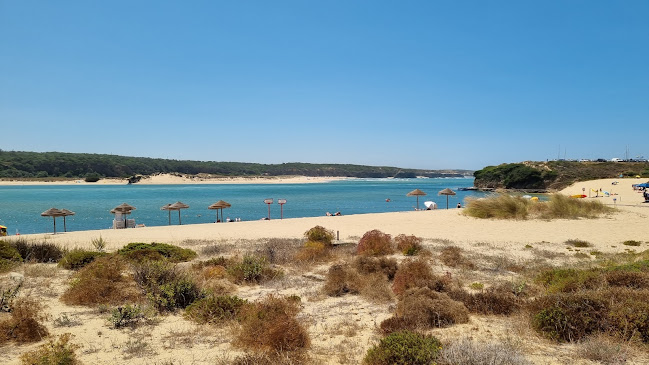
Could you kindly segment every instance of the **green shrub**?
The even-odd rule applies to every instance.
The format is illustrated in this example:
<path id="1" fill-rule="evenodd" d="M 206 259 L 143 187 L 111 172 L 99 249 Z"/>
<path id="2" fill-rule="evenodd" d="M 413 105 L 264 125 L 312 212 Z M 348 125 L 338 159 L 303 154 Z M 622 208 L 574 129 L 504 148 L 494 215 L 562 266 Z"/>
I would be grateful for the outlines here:
<path id="1" fill-rule="evenodd" d="M 316 242 L 320 242 L 330 247 L 334 238 L 334 232 L 323 227 L 318 225 L 306 231 L 304 235 L 307 241 Z"/>
<path id="2" fill-rule="evenodd" d="M 204 293 L 200 290 L 198 286 L 190 277 L 185 274 L 180 272 L 176 267 L 169 263 L 164 261 L 148 261 L 140 264 L 134 268 L 134 280 L 145 293 L 147 298 L 158 311 L 172 311 L 178 308 L 185 308 L 198 299 L 204 297 Z"/>
<path id="3" fill-rule="evenodd" d="M 533 202 L 520 196 L 511 196 L 507 194 L 500 194 L 489 197 L 477 199 L 471 198 L 466 199 L 467 202 L 463 214 L 471 217 L 480 218 L 514 219 L 527 219 L 529 214 L 529 207 Z"/>
<path id="4" fill-rule="evenodd" d="M 5 272 L 10 270 L 18 263 L 22 261 L 21 256 L 17 249 L 12 246 L 9 242 L 4 241 L 0 241 L 0 273 Z"/>
<path id="5" fill-rule="evenodd" d="M 376 345 L 369 349 L 364 359 L 364 364 L 373 365 L 428 365 L 433 364 L 442 346 L 439 340 L 430 335 L 424 335 L 406 330 L 395 332 L 385 337 Z"/>
<path id="6" fill-rule="evenodd" d="M 412 256 L 416 254 L 423 249 L 422 244 L 422 239 L 413 235 L 407 235 L 401 234 L 396 236 L 394 240 L 397 248 L 401 253 L 407 256 Z"/>
<path id="7" fill-rule="evenodd" d="M 127 304 L 127 305 L 120 307 L 115 308 L 111 313 L 110 321 L 114 329 L 115 328 L 120 328 L 128 326 L 135 326 L 139 322 L 147 319 L 146 313 L 142 309 L 139 305 L 131 305 Z"/>
<path id="8" fill-rule="evenodd" d="M 294 260 L 300 263 L 311 264 L 319 262 L 324 262 L 328 261 L 331 257 L 331 247 L 322 242 L 308 241 L 294 254 Z"/>
<path id="9" fill-rule="evenodd" d="M 193 250 L 167 244 L 154 242 L 149 244 L 145 243 L 130 243 L 118 251 L 119 253 L 132 260 L 141 262 L 147 259 L 155 260 L 163 257 L 172 262 L 181 262 L 190 261 L 198 255 Z"/>
<path id="10" fill-rule="evenodd" d="M 9 288 L 0 287 L 0 312 L 4 311 L 5 312 L 11 312 L 13 307 L 13 303 L 17 296 L 22 286 L 23 282 L 22 281 Z"/>
<path id="11" fill-rule="evenodd" d="M 223 295 L 225 296 L 208 296 L 194 302 L 186 308 L 184 317 L 200 324 L 214 324 L 230 320 L 237 319 L 239 313 L 243 305 L 247 304 L 248 301 L 235 296 Z"/>
<path id="12" fill-rule="evenodd" d="M 575 239 L 570 239 L 565 241 L 565 244 L 575 247 L 578 247 L 583 248 L 593 246 L 588 242 L 583 240 Z"/>
<path id="13" fill-rule="evenodd" d="M 101 235 L 99 236 L 101 237 L 91 239 L 91 243 L 94 248 L 98 251 L 101 252 L 105 252 L 106 246 L 107 246 L 107 242 L 105 241 Z"/>
<path id="14" fill-rule="evenodd" d="M 602 288 L 605 284 L 605 280 L 600 270 L 594 269 L 585 270 L 556 268 L 546 270 L 540 273 L 536 278 L 536 282 L 544 286 L 548 293 L 567 292 L 576 292 L 581 290 Z"/>
<path id="15" fill-rule="evenodd" d="M 40 263 L 57 262 L 63 257 L 64 251 L 58 246 L 52 243 L 43 242 L 41 243 L 29 243 L 24 239 L 19 239 L 10 243 L 20 254 L 20 255 L 25 262 L 38 262 Z"/>
<path id="16" fill-rule="evenodd" d="M 258 283 L 269 280 L 281 275 L 281 271 L 275 270 L 270 267 L 265 258 L 255 256 L 247 255 L 243 257 L 242 262 L 234 262 L 226 267 L 227 271 L 236 283 Z"/>
<path id="17" fill-rule="evenodd" d="M 69 252 L 59 261 L 58 266 L 70 270 L 77 270 L 81 268 L 94 261 L 98 257 L 106 255 L 106 253 L 93 251 L 89 251 L 80 249 L 76 249 Z"/>
<path id="18" fill-rule="evenodd" d="M 362 238 L 361 238 L 357 247 L 357 255 L 375 256 L 388 255 L 393 253 L 392 242 L 391 236 L 378 230 L 373 230 L 365 233 Z"/>
<path id="19" fill-rule="evenodd" d="M 639 246 L 643 243 L 642 242 L 634 240 L 627 240 L 622 243 L 623 245 L 632 246 Z"/>
<path id="20" fill-rule="evenodd" d="M 589 218 L 594 218 L 614 211 L 614 209 L 606 206 L 598 201 L 592 201 L 581 199 L 577 199 L 561 194 L 552 194 L 548 202 L 535 205 L 538 207 L 542 207 L 545 209 L 540 210 L 539 217 L 543 219 L 566 219 Z"/>
<path id="21" fill-rule="evenodd" d="M 70 343 L 70 341 L 73 335 L 69 333 L 64 334 L 60 335 L 56 341 L 50 339 L 47 343 L 40 346 L 35 350 L 25 353 L 21 357 L 21 363 L 24 365 L 75 365 L 80 364 L 76 356 L 75 351 L 81 346 Z"/>

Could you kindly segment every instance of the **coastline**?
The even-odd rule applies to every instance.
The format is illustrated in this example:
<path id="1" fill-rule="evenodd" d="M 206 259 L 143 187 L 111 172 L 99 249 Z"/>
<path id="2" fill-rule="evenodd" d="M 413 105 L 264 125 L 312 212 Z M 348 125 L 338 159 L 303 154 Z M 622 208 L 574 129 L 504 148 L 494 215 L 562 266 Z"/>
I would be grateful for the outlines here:
<path id="1" fill-rule="evenodd" d="M 203 184 L 291 184 L 322 183 L 327 182 L 354 179 L 349 177 L 337 177 L 285 176 L 231 177 L 181 176 L 170 174 L 158 174 L 160 175 L 144 176 L 136 185 L 180 185 Z M 0 186 L 20 186 L 37 185 L 42 186 L 53 185 L 128 185 L 127 179 L 115 178 L 105 178 L 93 183 L 90 183 L 80 179 L 53 181 L 33 181 L 11 180 L 0 180 Z"/>

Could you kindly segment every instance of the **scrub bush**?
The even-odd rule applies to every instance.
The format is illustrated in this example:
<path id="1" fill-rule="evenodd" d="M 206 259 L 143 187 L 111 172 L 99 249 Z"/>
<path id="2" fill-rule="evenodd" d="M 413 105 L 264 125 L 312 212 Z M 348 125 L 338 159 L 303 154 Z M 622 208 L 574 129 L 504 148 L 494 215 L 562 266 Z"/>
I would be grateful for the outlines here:
<path id="1" fill-rule="evenodd" d="M 265 258 L 255 256 L 247 255 L 239 262 L 231 261 L 226 267 L 227 272 L 232 278 L 235 283 L 261 283 L 275 278 L 282 275 L 282 271 L 271 268 Z"/>
<path id="2" fill-rule="evenodd" d="M 464 257 L 462 254 L 462 248 L 455 246 L 447 246 L 441 249 L 440 256 L 439 256 L 441 261 L 446 265 L 452 267 L 464 267 L 468 269 L 474 269 L 475 265 Z"/>
<path id="3" fill-rule="evenodd" d="M 0 241 L 0 273 L 5 272 L 10 270 L 18 263 L 22 261 L 22 257 L 16 248 L 12 246 L 9 242 L 4 241 Z"/>
<path id="4" fill-rule="evenodd" d="M 509 315 L 516 311 L 519 307 L 519 299 L 513 293 L 491 288 L 477 293 L 469 293 L 462 289 L 455 289 L 448 292 L 449 297 L 464 304 L 470 312 L 484 314 L 488 314 Z"/>
<path id="5" fill-rule="evenodd" d="M 14 301 L 12 307 L 9 318 L 0 321 L 0 345 L 10 341 L 14 341 L 20 343 L 37 342 L 49 335 L 48 329 L 41 323 L 47 319 L 47 315 L 43 313 L 43 305 L 39 303 L 36 299 L 28 298 L 19 298 Z"/>
<path id="6" fill-rule="evenodd" d="M 118 253 L 134 261 L 140 262 L 146 259 L 156 260 L 162 257 L 173 263 L 190 261 L 198 255 L 193 250 L 167 244 L 154 242 L 149 244 L 145 243 L 130 243 L 118 251 Z"/>
<path id="7" fill-rule="evenodd" d="M 407 256 L 412 256 L 416 254 L 423 249 L 422 244 L 422 239 L 413 235 L 407 235 L 401 234 L 396 236 L 394 240 L 398 251 Z"/>
<path id="8" fill-rule="evenodd" d="M 433 274 L 431 269 L 427 262 L 423 259 L 419 259 L 415 260 L 407 260 L 402 262 L 395 274 L 392 287 L 395 294 L 400 295 L 410 288 L 419 288 L 426 287 L 436 291 L 446 291 L 450 286 L 450 279 L 444 277 L 440 277 Z"/>
<path id="9" fill-rule="evenodd" d="M 355 260 L 353 264 L 356 270 L 361 274 L 381 273 L 385 275 L 388 280 L 393 280 L 396 273 L 398 269 L 398 264 L 396 259 L 392 258 L 390 259 L 383 257 L 375 258 L 377 257 L 359 256 Z"/>
<path id="10" fill-rule="evenodd" d="M 357 272 L 348 266 L 342 265 L 334 265 L 329 268 L 323 290 L 328 296 L 341 296 L 348 293 L 351 294 L 358 294 L 361 290 L 361 279 Z"/>
<path id="11" fill-rule="evenodd" d="M 104 256 L 108 254 L 102 252 L 82 250 L 80 249 L 76 249 L 69 252 L 59 261 L 58 266 L 70 270 L 77 270 L 81 268 L 94 261 L 98 257 Z"/>
<path id="12" fill-rule="evenodd" d="M 140 264 L 134 268 L 134 279 L 137 284 L 146 294 L 147 298 L 158 311 L 172 311 L 178 308 L 185 308 L 196 300 L 201 298 L 205 295 L 199 288 L 197 284 L 187 275 L 179 271 L 176 267 L 169 263 L 164 261 L 149 261 Z"/>
<path id="13" fill-rule="evenodd" d="M 225 296 L 209 296 L 196 301 L 186 308 L 184 317 L 200 324 L 215 324 L 237 319 L 237 318 L 242 307 L 249 302 L 236 296 Z"/>
<path id="14" fill-rule="evenodd" d="M 460 364 L 465 365 L 531 365 L 532 363 L 526 359 L 524 355 L 518 351 L 512 346 L 506 343 L 489 342 L 485 343 L 477 342 L 467 337 L 454 341 L 444 347 L 439 354 L 438 361 L 439 365 L 456 365 Z"/>
<path id="15" fill-rule="evenodd" d="M 368 256 L 375 256 L 388 255 L 393 253 L 392 242 L 391 236 L 378 230 L 373 230 L 365 233 L 362 238 L 361 238 L 357 247 L 357 254 Z"/>
<path id="16" fill-rule="evenodd" d="M 311 264 L 319 262 L 325 262 L 331 259 L 331 249 L 325 243 L 321 242 L 311 241 L 307 241 L 297 252 L 294 257 L 297 262 Z"/>
<path id="17" fill-rule="evenodd" d="M 332 242 L 334 238 L 334 234 L 333 231 L 329 230 L 324 227 L 318 225 L 306 231 L 304 235 L 307 241 L 316 242 L 320 242 L 328 246 L 332 246 Z"/>
<path id="18" fill-rule="evenodd" d="M 24 239 L 19 239 L 10 243 L 19 253 L 22 258 L 25 262 L 36 262 L 40 263 L 57 262 L 63 257 L 64 251 L 58 246 L 52 243 L 43 242 L 39 243 L 29 243 Z"/>
<path id="19" fill-rule="evenodd" d="M 369 365 L 427 365 L 434 364 L 436 358 L 442 347 L 440 341 L 430 335 L 425 335 L 405 330 L 403 331 L 395 332 L 381 339 L 379 343 L 368 350 L 363 363 Z"/>
<path id="20" fill-rule="evenodd" d="M 115 308 L 111 313 L 110 321 L 114 329 L 115 328 L 120 328 L 128 326 L 135 326 L 140 322 L 147 319 L 146 313 L 140 306 L 136 305 L 127 305 L 120 307 Z"/>
<path id="21" fill-rule="evenodd" d="M 285 352 L 298 351 L 309 347 L 310 341 L 308 333 L 301 323 L 295 318 L 300 309 L 297 302 L 286 298 L 270 295 L 262 300 L 245 306 L 241 310 L 241 328 L 236 340 L 241 346 L 252 349 L 267 352 Z"/>
<path id="22" fill-rule="evenodd" d="M 24 365 L 50 365 L 54 364 L 61 365 L 77 365 L 82 363 L 77 358 L 75 352 L 81 346 L 70 343 L 70 341 L 73 335 L 69 333 L 61 334 L 56 341 L 50 339 L 47 343 L 40 346 L 35 350 L 21 355 L 21 363 Z"/>

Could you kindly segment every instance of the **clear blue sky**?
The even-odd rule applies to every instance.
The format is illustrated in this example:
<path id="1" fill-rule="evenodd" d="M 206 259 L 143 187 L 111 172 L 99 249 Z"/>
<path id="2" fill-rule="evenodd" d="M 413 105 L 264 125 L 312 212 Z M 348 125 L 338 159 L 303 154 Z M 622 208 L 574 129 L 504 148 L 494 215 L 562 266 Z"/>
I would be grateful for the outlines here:
<path id="1" fill-rule="evenodd" d="M 572 158 L 623 157 L 628 145 L 630 156 L 649 154 L 649 1 L 572 1 L 382 1 L 376 0 L 278 1 L 65 1 L 0 0 L 0 148 L 5 150 L 87 152 L 181 159 L 275 163 L 289 162 L 348 163 L 423 168 L 477 168 L 502 163 L 563 157 Z"/>

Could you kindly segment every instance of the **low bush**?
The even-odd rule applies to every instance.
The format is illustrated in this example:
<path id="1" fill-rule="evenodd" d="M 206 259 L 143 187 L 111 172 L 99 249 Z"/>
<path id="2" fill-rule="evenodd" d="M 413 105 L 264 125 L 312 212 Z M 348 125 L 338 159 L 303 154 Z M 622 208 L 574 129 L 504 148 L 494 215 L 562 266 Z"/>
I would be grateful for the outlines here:
<path id="1" fill-rule="evenodd" d="M 307 241 L 296 253 L 294 257 L 295 261 L 304 264 L 312 264 L 320 262 L 325 262 L 330 260 L 332 256 L 331 253 L 331 249 L 325 243 L 312 241 Z"/>
<path id="2" fill-rule="evenodd" d="M 113 328 L 132 327 L 143 321 L 148 320 L 147 316 L 146 311 L 137 305 L 131 305 L 127 304 L 127 305 L 115 308 L 111 313 L 110 321 Z"/>
<path id="3" fill-rule="evenodd" d="M 164 261 L 148 261 L 137 265 L 134 269 L 134 279 L 137 284 L 146 295 L 147 298 L 158 311 L 172 311 L 178 308 L 185 308 L 196 300 L 202 298 L 204 294 L 193 280 L 186 274 L 181 272 L 173 265 Z"/>
<path id="4" fill-rule="evenodd" d="M 467 203 L 463 213 L 469 216 L 479 218 L 516 219 L 526 219 L 530 218 L 549 219 L 563 219 L 594 218 L 614 211 L 614 209 L 606 206 L 598 201 L 589 201 L 580 199 L 576 199 L 560 194 L 554 194 L 550 196 L 549 201 L 545 202 L 534 202 L 519 196 L 511 196 L 507 194 L 500 194 L 485 198 L 475 199 L 467 198 Z"/>
<path id="5" fill-rule="evenodd" d="M 528 219 L 530 206 L 533 202 L 520 196 L 511 196 L 507 194 L 499 194 L 490 197 L 477 199 L 471 198 L 466 199 L 466 205 L 463 214 L 477 218 L 518 219 Z"/>
<path id="6" fill-rule="evenodd" d="M 469 269 L 474 269 L 475 265 L 470 261 L 463 256 L 461 248 L 456 246 L 447 246 L 443 248 L 442 247 L 439 258 L 446 265 L 450 267 L 463 267 Z"/>
<path id="7" fill-rule="evenodd" d="M 62 296 L 61 299 L 64 303 L 71 305 L 86 305 L 109 304 L 117 305 L 142 301 L 142 297 L 132 277 L 125 272 L 127 268 L 126 263 L 120 256 L 114 255 L 108 255 L 97 258 L 89 264 L 82 268 L 74 275 L 69 287 Z"/>
<path id="8" fill-rule="evenodd" d="M 25 262 L 38 262 L 40 263 L 57 262 L 63 257 L 64 251 L 58 246 L 56 244 L 44 242 L 38 243 L 29 243 L 26 239 L 22 239 L 12 241 L 11 244 L 19 253 L 22 258 Z"/>
<path id="9" fill-rule="evenodd" d="M 382 273 L 370 273 L 372 274 L 360 275 L 360 295 L 369 301 L 376 303 L 387 303 L 393 301 L 394 295 L 387 278 Z"/>
<path id="10" fill-rule="evenodd" d="M 265 258 L 249 255 L 245 255 L 240 262 L 231 261 L 226 268 L 227 272 L 232 278 L 235 283 L 261 283 L 273 279 L 282 275 L 282 271 L 271 268 Z"/>
<path id="11" fill-rule="evenodd" d="M 535 204 L 538 207 L 544 207 L 538 213 L 539 218 L 544 219 L 566 219 L 589 218 L 595 218 L 605 214 L 612 213 L 614 209 L 606 206 L 599 201 L 579 199 L 575 199 L 563 194 L 552 194 L 548 202 L 547 203 Z"/>
<path id="12" fill-rule="evenodd" d="M 98 257 L 106 255 L 106 253 L 94 251 L 90 251 L 79 249 L 74 250 L 70 251 L 59 261 L 58 266 L 70 270 L 77 270 L 81 268 L 94 261 Z"/>
<path id="13" fill-rule="evenodd" d="M 618 287 L 624 287 L 634 289 L 649 289 L 649 272 L 624 271 L 618 270 L 608 271 L 604 273 L 605 279 L 609 286 Z"/>
<path id="14" fill-rule="evenodd" d="M 155 243 L 130 243 L 118 251 L 118 253 L 134 261 L 141 262 L 148 259 L 158 260 L 161 256 L 173 263 L 190 261 L 198 255 L 193 250 L 167 244 L 153 242 Z"/>
<path id="15" fill-rule="evenodd" d="M 0 345 L 10 341 L 14 341 L 20 343 L 37 342 L 49 335 L 48 329 L 41 323 L 47 319 L 47 315 L 43 313 L 44 307 L 35 299 L 27 297 L 15 299 L 9 318 L 0 321 Z"/>
<path id="16" fill-rule="evenodd" d="M 536 278 L 536 282 L 544 286 L 548 293 L 567 292 L 576 292 L 581 290 L 602 288 L 606 283 L 600 271 L 596 269 L 583 270 L 573 269 L 553 268 L 541 272 Z"/>
<path id="17" fill-rule="evenodd" d="M 510 315 L 518 309 L 520 305 L 520 301 L 513 293 L 491 288 L 486 290 L 475 293 L 469 293 L 462 289 L 454 289 L 447 292 L 449 297 L 464 304 L 470 312 L 484 314 Z"/>
<path id="18" fill-rule="evenodd" d="M 11 312 L 13 307 L 13 303 L 17 296 L 22 286 L 23 282 L 22 281 L 18 283 L 13 285 L 9 285 L 9 287 L 3 287 L 5 286 L 0 287 L 0 312 Z"/>
<path id="19" fill-rule="evenodd" d="M 583 240 L 575 239 L 570 239 L 565 241 L 565 244 L 570 246 L 577 247 L 581 248 L 590 247 L 593 245 L 588 242 Z"/>
<path id="20" fill-rule="evenodd" d="M 620 343 L 619 339 L 612 338 L 606 335 L 595 335 L 587 338 L 582 342 L 579 345 L 576 351 L 579 357 L 601 364 L 612 365 L 626 364 L 630 354 L 627 344 Z"/>
<path id="21" fill-rule="evenodd" d="M 369 365 L 427 365 L 434 364 L 438 354 L 442 347 L 440 341 L 430 335 L 425 335 L 405 330 L 404 331 L 394 332 L 380 340 L 379 344 L 372 347 L 368 350 L 363 363 Z"/>
<path id="22" fill-rule="evenodd" d="M 526 359 L 524 355 L 509 344 L 503 343 L 491 342 L 483 343 L 477 342 L 467 337 L 454 341 L 444 346 L 440 352 L 437 360 L 439 365 L 456 365 L 460 364 L 465 365 L 531 365 L 532 363 Z"/>
<path id="23" fill-rule="evenodd" d="M 48 343 L 39 346 L 36 350 L 30 351 L 21 355 L 21 363 L 24 365 L 76 365 L 82 363 L 77 359 L 75 351 L 81 347 L 70 342 L 73 336 L 73 335 L 69 333 L 61 334 L 56 340 L 49 340 Z"/>
<path id="24" fill-rule="evenodd" d="M 256 250 L 255 254 L 258 256 L 265 257 L 270 264 L 274 264 L 283 265 L 292 263 L 296 254 L 304 245 L 300 239 L 289 239 L 271 238 L 264 243 L 260 249 Z"/>
<path id="25" fill-rule="evenodd" d="M 319 242 L 324 244 L 327 246 L 332 246 L 332 242 L 334 238 L 334 234 L 333 231 L 329 230 L 324 227 L 318 225 L 312 228 L 305 232 L 304 236 L 308 241 L 315 242 Z"/>
<path id="26" fill-rule="evenodd" d="M 423 259 L 417 259 L 415 260 L 407 260 L 401 263 L 396 273 L 395 274 L 392 287 L 395 294 L 399 295 L 403 294 L 406 290 L 413 288 L 421 288 L 426 287 L 436 291 L 444 291 L 448 289 L 450 285 L 450 279 L 434 275 L 428 263 Z"/>
<path id="27" fill-rule="evenodd" d="M 299 351 L 308 347 L 310 343 L 308 333 L 301 323 L 295 318 L 300 309 L 297 301 L 270 295 L 260 301 L 244 306 L 240 312 L 241 320 L 241 328 L 236 338 L 238 344 L 247 348 L 269 352 Z"/>
<path id="28" fill-rule="evenodd" d="M 361 238 L 357 247 L 357 254 L 368 256 L 375 256 L 388 255 L 393 253 L 392 242 L 391 236 L 378 230 L 373 230 L 365 233 Z"/>
<path id="29" fill-rule="evenodd" d="M 401 234 L 396 236 L 394 240 L 398 251 L 407 256 L 411 256 L 415 255 L 423 249 L 422 243 L 422 239 L 413 235 L 407 235 Z"/>
<path id="30" fill-rule="evenodd" d="M 411 330 L 418 329 L 426 329 L 442 327 L 446 327 L 458 323 L 467 323 L 469 319 L 469 312 L 463 304 L 450 298 L 447 294 L 434 291 L 428 288 L 417 288 L 406 291 L 398 303 L 396 312 L 393 318 L 387 320 L 380 324 L 381 328 L 386 334 L 396 330 L 407 329 Z"/>
<path id="31" fill-rule="evenodd" d="M 18 263 L 22 261 L 22 257 L 16 248 L 12 246 L 9 242 L 4 241 L 0 241 L 0 273 L 4 272 L 9 271 Z"/>
<path id="32" fill-rule="evenodd" d="M 378 257 L 358 256 L 354 261 L 353 265 L 357 271 L 361 274 L 381 273 L 385 275 L 388 280 L 393 280 L 396 273 L 398 269 L 398 264 L 396 259 L 392 258 Z"/>
<path id="33" fill-rule="evenodd" d="M 200 324 L 215 324 L 231 320 L 236 320 L 241 309 L 248 301 L 235 296 L 225 296 L 208 296 L 194 302 L 186 308 L 184 317 Z"/>
<path id="34" fill-rule="evenodd" d="M 107 241 L 103 239 L 103 238 L 100 234 L 100 237 L 91 239 L 91 243 L 92 245 L 95 249 L 96 250 L 100 252 L 105 252 L 107 244 Z"/>
<path id="35" fill-rule="evenodd" d="M 334 265 L 329 268 L 323 289 L 324 293 L 330 296 L 341 296 L 348 293 L 351 294 L 358 294 L 361 290 L 361 279 L 357 272 L 350 267 L 345 265 Z"/>
<path id="36" fill-rule="evenodd" d="M 634 240 L 629 240 L 625 241 L 621 244 L 628 246 L 639 246 L 643 243 L 642 242 Z"/>

